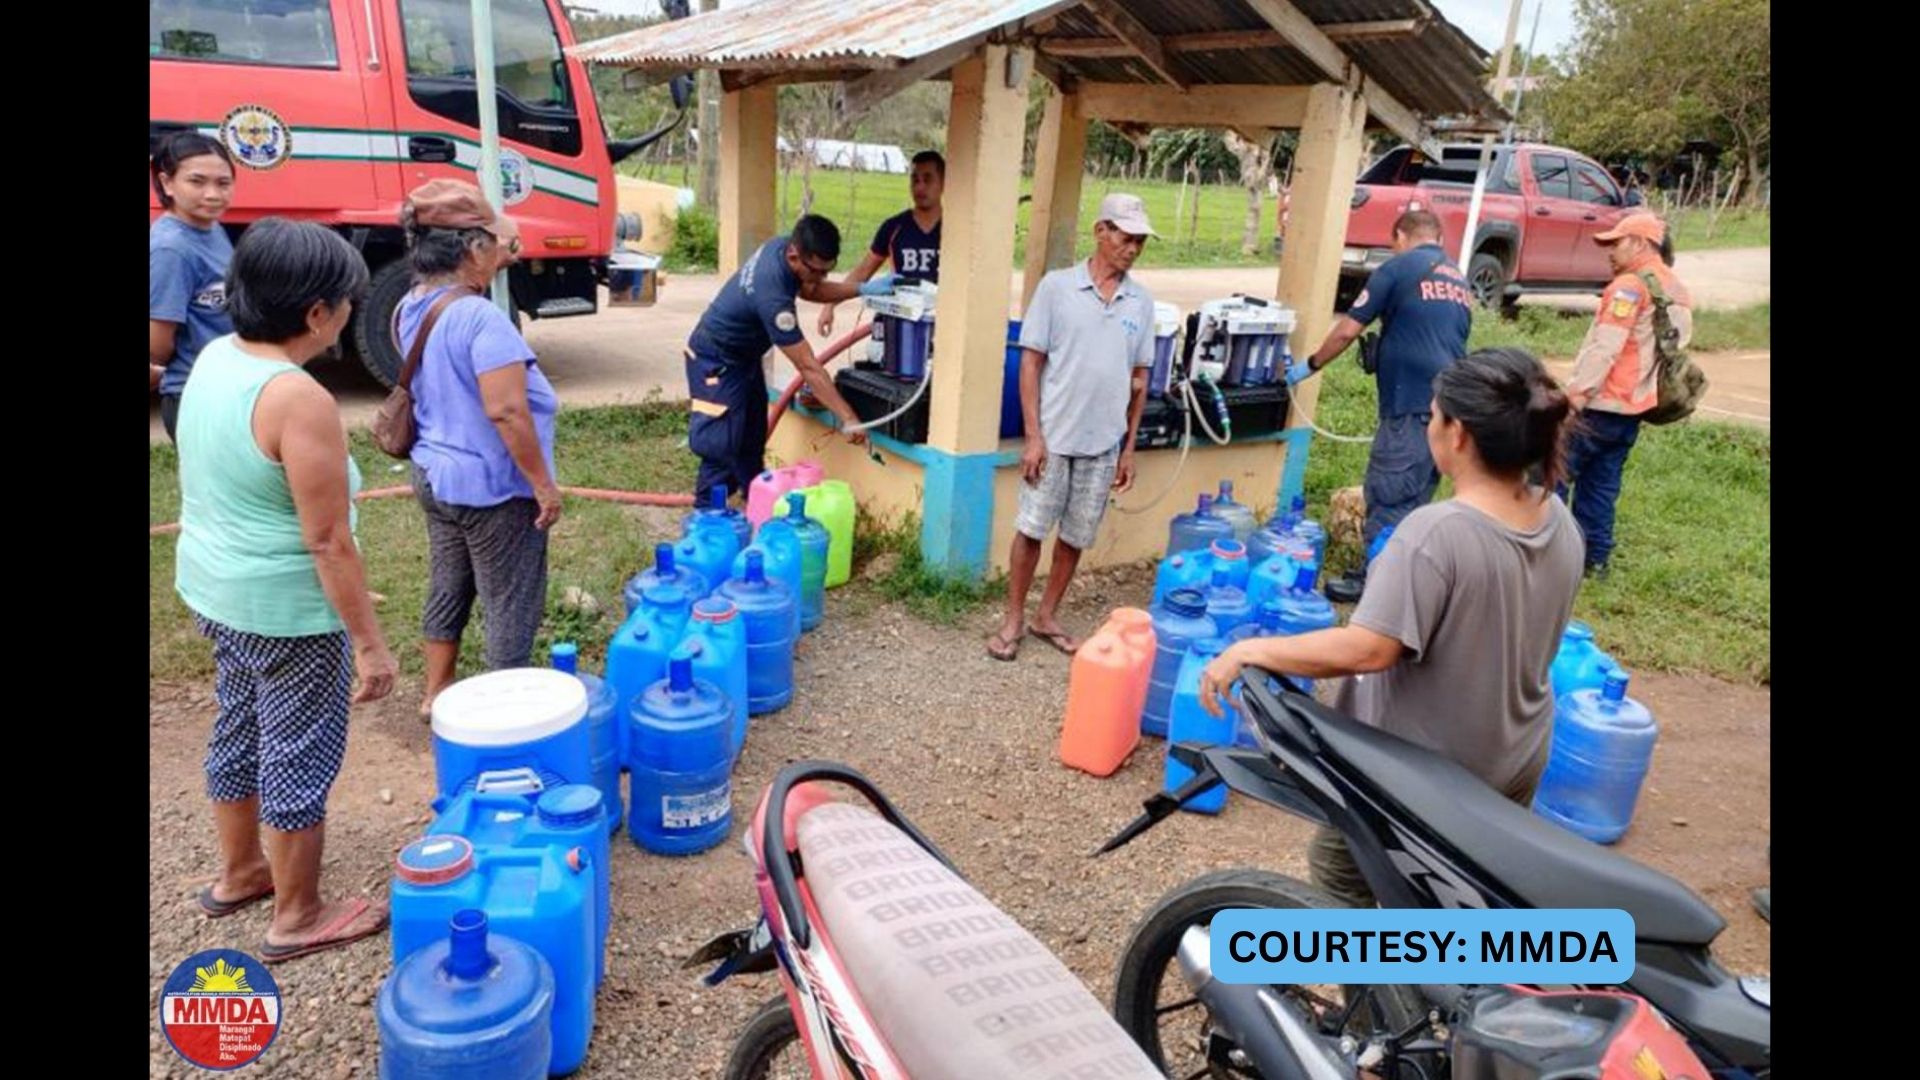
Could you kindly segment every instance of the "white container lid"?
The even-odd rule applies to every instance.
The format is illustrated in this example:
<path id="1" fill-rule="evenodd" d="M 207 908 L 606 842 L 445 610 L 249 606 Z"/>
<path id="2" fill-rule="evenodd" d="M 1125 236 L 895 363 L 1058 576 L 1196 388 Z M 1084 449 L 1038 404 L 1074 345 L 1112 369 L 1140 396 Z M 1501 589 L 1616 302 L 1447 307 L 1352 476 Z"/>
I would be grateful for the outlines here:
<path id="1" fill-rule="evenodd" d="M 1168 336 L 1180 332 L 1183 316 L 1178 306 L 1168 302 L 1155 301 L 1154 306 L 1156 336 Z"/>
<path id="2" fill-rule="evenodd" d="M 584 683 L 573 675 L 548 668 L 519 668 L 489 672 L 463 679 L 446 688 L 433 700 L 431 726 L 434 736 L 459 745 L 482 747 L 510 746 L 536 741 L 566 730 L 583 721 L 589 705 Z"/>

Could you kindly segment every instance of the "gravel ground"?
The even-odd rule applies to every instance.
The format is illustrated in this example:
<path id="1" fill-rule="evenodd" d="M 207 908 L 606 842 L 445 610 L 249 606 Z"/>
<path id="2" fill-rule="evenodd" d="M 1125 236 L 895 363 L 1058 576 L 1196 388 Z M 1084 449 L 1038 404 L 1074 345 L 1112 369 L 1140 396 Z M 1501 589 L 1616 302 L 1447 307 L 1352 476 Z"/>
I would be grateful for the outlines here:
<path id="1" fill-rule="evenodd" d="M 1134 922 L 1160 895 L 1196 873 L 1251 864 L 1304 877 L 1305 822 L 1236 798 L 1218 819 L 1182 815 L 1113 855 L 1094 861 L 1086 855 L 1134 814 L 1160 781 L 1158 742 L 1148 742 L 1118 774 L 1103 781 L 1060 767 L 1052 755 L 1065 694 L 1067 658 L 1029 638 L 1017 664 L 996 663 L 983 654 L 993 615 L 980 611 L 959 628 L 929 626 L 857 584 L 832 595 L 829 620 L 801 644 L 795 702 L 780 714 L 757 719 L 734 778 L 735 837 L 702 855 L 676 859 L 651 856 L 616 836 L 611 965 L 598 1001 L 597 1030 L 582 1077 L 706 1077 L 718 1074 L 735 1035 L 758 1005 L 779 991 L 773 976 L 742 977 L 709 991 L 677 961 L 714 934 L 752 924 L 757 907 L 738 830 L 777 768 L 809 756 L 841 760 L 865 772 L 950 856 L 971 880 L 1052 949 L 1104 1000 L 1109 996 L 1118 954 Z M 1633 691 L 1661 718 L 1662 738 L 1635 827 L 1618 849 L 1685 881 L 1718 908 L 1730 924 L 1715 948 L 1723 964 L 1742 975 L 1770 972 L 1770 928 L 1749 909 L 1747 890 L 1768 882 L 1770 697 L 1766 691 L 1707 680 L 1636 674 Z M 215 841 L 201 787 L 200 764 L 213 703 L 209 684 L 153 684 L 150 696 L 150 1073 L 180 1078 L 196 1073 L 168 1047 L 155 1021 L 161 984 L 175 963 L 207 947 L 258 948 L 269 916 L 264 904 L 218 922 L 200 917 L 191 893 L 215 868 Z M 384 895 L 391 858 L 427 822 L 432 775 L 429 732 L 413 713 L 419 687 L 405 685 L 393 698 L 357 712 L 345 770 L 332 798 L 324 882 L 329 894 Z M 286 1012 L 279 1039 L 249 1075 L 345 1078 L 374 1075 L 378 1044 L 371 1001 L 388 969 L 388 939 L 384 935 L 275 968 Z M 1075 587 L 1065 619 L 1084 633 L 1112 606 L 1138 601 L 1151 587 L 1136 569 L 1090 575 Z"/>

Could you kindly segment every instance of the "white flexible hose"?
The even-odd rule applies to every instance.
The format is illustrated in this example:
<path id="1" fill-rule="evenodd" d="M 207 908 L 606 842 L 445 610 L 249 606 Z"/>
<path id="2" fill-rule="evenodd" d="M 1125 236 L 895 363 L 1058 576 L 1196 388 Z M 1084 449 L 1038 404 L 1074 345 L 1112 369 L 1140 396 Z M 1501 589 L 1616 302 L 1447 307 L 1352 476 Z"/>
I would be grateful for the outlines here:
<path id="1" fill-rule="evenodd" d="M 879 418 L 863 422 L 843 428 L 844 432 L 863 432 L 886 424 L 910 411 L 923 395 L 931 381 L 931 376 L 929 372 L 919 382 L 918 388 L 902 406 L 893 412 Z"/>

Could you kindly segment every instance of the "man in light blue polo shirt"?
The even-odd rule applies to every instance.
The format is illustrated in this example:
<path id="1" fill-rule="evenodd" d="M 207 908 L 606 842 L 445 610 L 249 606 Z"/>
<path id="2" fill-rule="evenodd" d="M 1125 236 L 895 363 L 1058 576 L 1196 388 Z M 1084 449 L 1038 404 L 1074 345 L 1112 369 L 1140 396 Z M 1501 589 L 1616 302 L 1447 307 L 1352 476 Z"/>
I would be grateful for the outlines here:
<path id="1" fill-rule="evenodd" d="M 1023 635 L 1030 633 L 1070 656 L 1081 643 L 1059 625 L 1056 613 L 1083 551 L 1094 543 L 1111 492 L 1125 492 L 1134 482 L 1133 445 L 1147 395 L 1147 375 L 1154 349 L 1154 301 L 1128 273 L 1153 232 L 1140 197 L 1116 193 L 1103 198 L 1094 228 L 1095 249 L 1086 262 L 1051 272 L 1041 281 L 1023 315 L 1020 389 L 1026 439 L 1021 465 L 1024 480 L 1010 557 L 1008 607 L 1002 624 L 988 643 L 988 654 L 1000 660 L 1015 660 Z M 1058 526 L 1049 579 L 1030 627 L 1025 622 L 1025 603 L 1046 537 Z"/>

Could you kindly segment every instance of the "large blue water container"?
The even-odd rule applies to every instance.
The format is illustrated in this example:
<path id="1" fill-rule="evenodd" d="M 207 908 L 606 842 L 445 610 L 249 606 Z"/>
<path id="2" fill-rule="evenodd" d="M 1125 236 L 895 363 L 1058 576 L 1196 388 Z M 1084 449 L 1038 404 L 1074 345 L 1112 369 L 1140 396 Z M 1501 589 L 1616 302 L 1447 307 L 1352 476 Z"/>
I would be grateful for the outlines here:
<path id="1" fill-rule="evenodd" d="M 1255 614 L 1246 591 L 1232 584 L 1232 571 L 1216 558 L 1210 582 L 1206 591 L 1206 613 L 1215 622 L 1216 634 L 1224 635 L 1240 624 L 1252 620 Z"/>
<path id="2" fill-rule="evenodd" d="M 1224 569 L 1228 574 L 1229 583 L 1243 590 L 1247 590 L 1252 564 L 1248 561 L 1245 545 L 1236 540 L 1216 540 L 1210 546 L 1207 553 L 1210 559 L 1211 566 L 1206 580 L 1211 583 L 1213 569 Z"/>
<path id="3" fill-rule="evenodd" d="M 762 550 L 767 576 L 784 584 L 794 600 L 793 628 L 796 641 L 801 631 L 801 607 L 804 588 L 804 555 L 799 537 L 792 522 L 785 517 L 767 520 L 759 528 L 754 545 Z M 744 562 L 737 557 L 731 577 L 744 577 Z"/>
<path id="4" fill-rule="evenodd" d="M 1009 320 L 1004 359 L 1000 420 L 1000 435 L 1002 439 L 1023 437 L 1024 433 L 1024 415 L 1020 397 L 1019 382 L 1023 351 L 1019 343 L 1021 324 L 1020 320 Z"/>
<path id="5" fill-rule="evenodd" d="M 1233 496 L 1234 486 L 1230 479 L 1221 479 L 1218 492 L 1212 503 L 1213 513 L 1229 522 L 1235 539 L 1244 543 L 1257 527 L 1257 520 L 1253 510 L 1248 506 L 1235 500 Z"/>
<path id="6" fill-rule="evenodd" d="M 1222 716 L 1216 717 L 1206 711 L 1199 696 L 1201 674 L 1205 667 L 1227 647 L 1227 642 L 1217 637 L 1197 639 L 1182 657 L 1176 676 L 1176 687 L 1172 698 L 1162 790 L 1172 793 L 1193 776 L 1193 771 L 1173 758 L 1171 748 L 1176 742 L 1195 742 L 1210 745 L 1228 745 L 1234 741 L 1236 710 L 1226 701 Z M 1182 806 L 1186 810 L 1216 814 L 1225 807 L 1227 787 L 1221 783 Z"/>
<path id="7" fill-rule="evenodd" d="M 551 662 L 554 669 L 578 676 L 588 693 L 588 723 L 591 740 L 591 768 L 594 785 L 605 797 L 608 834 L 618 831 L 623 820 L 624 810 L 620 785 L 620 759 L 617 696 L 611 684 L 593 674 L 578 671 L 578 646 L 571 641 L 554 644 L 551 650 Z"/>
<path id="8" fill-rule="evenodd" d="M 745 624 L 734 604 L 723 597 L 714 596 L 697 603 L 686 635 L 676 653 L 691 658 L 694 679 L 713 682 L 727 697 L 731 711 L 730 750 L 736 757 L 743 746 L 748 728 L 749 660 Z"/>
<path id="9" fill-rule="evenodd" d="M 1255 564 L 1250 573 L 1246 588 L 1249 601 L 1257 612 L 1266 602 L 1277 598 L 1292 587 L 1298 576 L 1299 566 L 1288 552 L 1281 551 Z"/>
<path id="10" fill-rule="evenodd" d="M 595 983 L 592 857 L 584 845 L 563 853 L 552 847 L 476 847 L 463 836 L 435 834 L 421 838 L 400 851 L 390 889 L 390 934 L 396 966 L 445 937 L 450 919 L 463 910 L 483 910 L 491 929 L 533 947 L 547 962 L 554 978 L 549 1074 L 562 1076 L 578 1069 L 585 1057 L 593 1028 Z"/>
<path id="11" fill-rule="evenodd" d="M 706 504 L 696 509 L 683 519 L 682 539 L 692 536 L 697 521 L 725 522 L 734 532 L 736 552 L 751 543 L 754 529 L 742 509 L 728 507 L 728 489 L 726 484 L 715 484 L 709 489 Z M 710 580 L 710 588 L 718 584 Z"/>
<path id="12" fill-rule="evenodd" d="M 756 716 L 781 710 L 790 702 L 793 691 L 793 660 L 798 624 L 796 598 L 783 583 L 766 574 L 763 549 L 751 546 L 737 563 L 738 575 L 722 585 L 718 595 L 734 603 L 744 624 L 747 646 L 747 691 L 748 713 Z"/>
<path id="13" fill-rule="evenodd" d="M 1284 627 L 1283 604 L 1276 598 L 1269 598 L 1257 608 L 1253 619 L 1239 624 L 1223 635 L 1229 645 L 1249 638 L 1281 636 L 1285 633 Z"/>
<path id="14" fill-rule="evenodd" d="M 1326 598 L 1313 590 L 1312 570 L 1308 567 L 1298 567 L 1294 587 L 1278 597 L 1281 608 L 1281 633 L 1291 635 L 1332 628 L 1338 624 L 1337 612 Z"/>
<path id="15" fill-rule="evenodd" d="M 628 832 L 638 846 L 662 855 L 694 854 L 723 843 L 731 827 L 731 708 L 723 692 L 711 683 L 693 679 L 691 659 L 678 656 L 670 662 L 668 678 L 653 685 L 635 701 L 632 724 L 637 734 L 631 771 L 631 801 Z"/>
<path id="16" fill-rule="evenodd" d="M 476 1076 L 502 1080 L 544 1080 L 552 1057 L 552 1016 L 556 993 L 554 971 L 534 947 L 505 934 L 491 933 L 484 911 L 469 909 L 456 912 L 443 928 L 443 936 L 402 960 L 381 986 L 376 1003 L 380 1050 L 378 1075 L 383 1080 L 467 1080 Z"/>
<path id="17" fill-rule="evenodd" d="M 1245 539 L 1249 560 L 1257 566 L 1283 550 L 1293 538 L 1284 514 L 1277 514 L 1264 524 L 1258 527 Z"/>
<path id="18" fill-rule="evenodd" d="M 1203 493 L 1198 496 L 1196 511 L 1176 515 L 1170 522 L 1166 555 L 1195 550 L 1207 550 L 1214 540 L 1233 539 L 1232 526 L 1225 520 L 1212 512 L 1212 494 Z"/>
<path id="19" fill-rule="evenodd" d="M 629 717 L 633 701 L 649 686 L 664 676 L 668 659 L 683 637 L 691 614 L 692 597 L 676 586 L 655 586 L 643 594 L 641 605 L 616 632 L 608 646 L 607 680 L 615 688 L 620 758 L 623 767 L 631 768 L 632 753 Z"/>
<path id="20" fill-rule="evenodd" d="M 817 627 L 824 618 L 825 581 L 830 535 L 824 524 L 805 515 L 806 496 L 798 492 L 788 494 L 789 512 L 784 519 L 799 541 L 802 555 L 802 585 L 800 594 L 801 630 L 805 632 Z"/>
<path id="21" fill-rule="evenodd" d="M 1166 556 L 1160 561 L 1156 573 L 1155 588 L 1150 606 L 1161 604 L 1169 593 L 1177 589 L 1188 588 L 1203 590 L 1211 580 L 1212 556 L 1211 551 L 1189 551 Z"/>
<path id="22" fill-rule="evenodd" d="M 1162 738 L 1166 736 L 1180 663 L 1192 641 L 1218 636 L 1216 625 L 1207 615 L 1205 596 L 1197 589 L 1181 589 L 1170 592 L 1164 602 L 1151 610 L 1156 646 L 1146 702 L 1141 719 L 1142 734 Z"/>
<path id="23" fill-rule="evenodd" d="M 1659 729 L 1649 709 L 1627 697 L 1628 675 L 1616 667 L 1610 670 L 1602 690 L 1582 689 L 1563 696 L 1556 711 L 1549 764 L 1536 791 L 1533 808 L 1540 816 L 1597 843 L 1612 844 L 1625 834 L 1630 824 L 1639 792 L 1647 774 Z"/>
<path id="24" fill-rule="evenodd" d="M 630 578 L 623 591 L 624 617 L 629 617 L 640 607 L 643 594 L 647 588 L 659 585 L 669 585 L 683 588 L 693 600 L 704 596 L 708 591 L 704 577 L 697 570 L 678 564 L 672 543 L 656 544 L 654 565 Z"/>
<path id="25" fill-rule="evenodd" d="M 1556 704 L 1563 697 L 1578 690 L 1603 688 L 1609 670 L 1618 666 L 1611 656 L 1597 647 L 1592 629 L 1588 624 L 1574 619 L 1566 627 L 1550 669 L 1551 692 Z"/>
<path id="26" fill-rule="evenodd" d="M 1290 515 L 1294 520 L 1291 530 L 1294 534 L 1307 541 L 1313 548 L 1315 566 L 1324 565 L 1328 539 L 1326 530 L 1320 523 L 1306 516 L 1306 501 L 1304 495 L 1296 495 L 1292 498 Z"/>
<path id="27" fill-rule="evenodd" d="M 730 519 L 712 516 L 702 517 L 696 516 L 688 519 L 686 535 L 675 545 L 675 560 L 699 573 L 703 580 L 703 595 L 709 593 L 729 576 L 733 560 L 742 548 Z"/>
<path id="28" fill-rule="evenodd" d="M 532 768 L 548 787 L 566 783 L 594 783 L 592 737 L 587 718 L 589 694 L 579 678 L 551 669 L 523 668 L 486 672 L 456 682 L 437 695 L 430 709 L 438 798 L 450 798 L 488 772 Z"/>
<path id="29" fill-rule="evenodd" d="M 451 800 L 427 827 L 429 835 L 457 835 L 465 838 L 483 852 L 494 847 L 554 848 L 564 855 L 578 846 L 590 855 L 588 871 L 593 877 L 596 985 L 605 978 L 605 945 L 611 922 L 610 843 L 604 824 L 608 804 L 592 785 L 568 784 L 546 790 L 536 778 L 529 775 L 523 778 L 498 777 Z"/>

